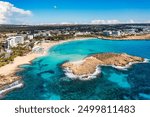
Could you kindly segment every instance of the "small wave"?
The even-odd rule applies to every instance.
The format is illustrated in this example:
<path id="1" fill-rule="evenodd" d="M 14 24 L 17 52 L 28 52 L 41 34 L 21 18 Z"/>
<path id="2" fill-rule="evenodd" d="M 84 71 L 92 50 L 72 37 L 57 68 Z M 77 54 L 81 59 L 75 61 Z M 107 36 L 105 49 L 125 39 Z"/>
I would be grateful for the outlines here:
<path id="1" fill-rule="evenodd" d="M 14 89 L 23 87 L 23 82 L 19 80 L 20 81 L 17 81 L 11 84 L 6 86 L 1 90 L 0 91 L 0 98 L 1 98 L 8 92 L 14 90 Z"/>
<path id="2" fill-rule="evenodd" d="M 126 70 L 132 66 L 133 64 L 144 63 L 149 63 L 150 61 L 150 60 L 145 58 L 143 62 L 130 62 L 130 63 L 123 67 L 122 66 L 118 66 L 112 65 L 112 67 L 120 70 Z"/>
<path id="3" fill-rule="evenodd" d="M 99 76 L 101 72 L 101 68 L 97 66 L 95 72 L 92 74 L 78 75 L 73 74 L 73 73 L 69 68 L 65 68 L 64 70 L 65 74 L 68 78 L 75 79 L 86 80 L 90 80 L 96 78 L 97 78 L 98 74 Z"/>
<path id="4" fill-rule="evenodd" d="M 150 59 L 145 58 L 144 61 L 144 63 L 149 63 L 150 61 Z"/>

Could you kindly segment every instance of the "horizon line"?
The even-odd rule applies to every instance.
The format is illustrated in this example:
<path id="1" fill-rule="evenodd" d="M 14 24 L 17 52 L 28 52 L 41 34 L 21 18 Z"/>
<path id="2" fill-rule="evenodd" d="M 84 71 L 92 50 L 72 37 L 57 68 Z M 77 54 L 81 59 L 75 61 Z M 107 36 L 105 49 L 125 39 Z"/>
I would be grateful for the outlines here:
<path id="1" fill-rule="evenodd" d="M 78 24 L 70 23 L 63 24 L 61 23 L 54 23 L 40 24 L 12 24 L 14 23 L 10 24 L 9 23 L 7 24 L 0 24 L 1 25 L 12 25 L 16 26 L 14 25 L 19 26 L 38 26 L 51 25 L 129 25 L 142 24 L 150 24 L 150 23 L 146 23 L 142 22 L 144 23 L 119 23 L 113 24 L 115 23 L 109 24 L 98 24 L 84 23 L 76 23 Z"/>

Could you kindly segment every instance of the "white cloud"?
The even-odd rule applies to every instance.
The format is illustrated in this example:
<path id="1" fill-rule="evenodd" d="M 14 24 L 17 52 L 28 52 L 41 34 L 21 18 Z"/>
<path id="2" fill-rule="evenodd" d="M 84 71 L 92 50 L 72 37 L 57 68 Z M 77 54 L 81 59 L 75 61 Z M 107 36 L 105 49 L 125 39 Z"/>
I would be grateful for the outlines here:
<path id="1" fill-rule="evenodd" d="M 149 20 L 147 21 L 146 22 L 146 23 L 150 23 L 150 20 Z"/>
<path id="2" fill-rule="evenodd" d="M 59 23 L 64 25 L 67 24 L 79 24 L 76 22 L 63 22 Z"/>
<path id="3" fill-rule="evenodd" d="M 136 22 L 132 19 L 131 19 L 126 23 L 134 23 Z"/>
<path id="4" fill-rule="evenodd" d="M 150 23 L 150 21 L 146 20 L 148 21 L 136 21 L 132 19 L 126 21 L 112 20 L 93 20 L 92 19 L 91 24 L 122 24 L 129 23 L 127 24 L 140 23 Z"/>
<path id="5" fill-rule="evenodd" d="M 136 21 L 132 19 L 131 18 L 128 22 L 127 20 L 127 23 L 150 23 L 150 19 L 149 21 L 147 20 L 142 20 L 140 21 L 136 20 Z"/>
<path id="6" fill-rule="evenodd" d="M 6 2 L 0 1 L 0 24 L 3 24 L 8 23 L 8 24 L 12 23 L 16 24 L 14 23 L 21 23 L 25 22 L 23 20 L 25 16 L 30 16 L 32 14 L 31 11 L 22 9 L 16 7 L 12 4 L 8 2 Z"/>
<path id="7" fill-rule="evenodd" d="M 117 24 L 122 23 L 118 20 L 93 20 L 92 19 L 91 24 Z"/>

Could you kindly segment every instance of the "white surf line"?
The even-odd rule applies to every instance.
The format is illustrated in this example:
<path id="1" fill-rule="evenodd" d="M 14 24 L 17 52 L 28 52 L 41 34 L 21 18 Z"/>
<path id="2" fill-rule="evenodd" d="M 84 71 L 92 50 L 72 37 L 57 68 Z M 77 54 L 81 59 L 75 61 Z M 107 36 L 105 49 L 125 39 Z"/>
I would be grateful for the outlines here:
<path id="1" fill-rule="evenodd" d="M 64 68 L 64 70 L 62 70 L 66 73 L 65 74 L 68 78 L 75 79 L 86 80 L 90 80 L 96 78 L 98 74 L 99 75 L 101 72 L 101 66 L 110 66 L 117 69 L 122 70 L 126 70 L 132 66 L 133 64 L 144 63 L 149 63 L 150 61 L 150 60 L 145 58 L 143 62 L 131 62 L 127 65 L 123 67 L 122 66 L 108 65 L 98 65 L 96 68 L 95 72 L 92 74 L 78 75 L 73 74 L 72 70 L 71 70 L 68 68 Z M 79 64 L 83 62 L 81 61 L 77 62 L 73 62 L 75 63 L 78 63 Z"/>
<path id="2" fill-rule="evenodd" d="M 125 66 L 124 67 L 120 66 L 110 65 L 111 66 L 114 68 L 121 70 L 126 70 L 132 66 L 132 65 L 142 63 L 149 63 L 150 61 L 149 59 L 145 58 L 143 62 L 131 62 Z"/>
<path id="3" fill-rule="evenodd" d="M 14 90 L 14 89 L 23 87 L 23 82 L 19 80 L 20 81 L 15 81 L 15 82 L 4 87 L 4 89 L 0 90 L 0 97 L 3 97 L 3 95 L 6 95 L 4 94 L 10 91 Z"/>
<path id="4" fill-rule="evenodd" d="M 73 74 L 72 70 L 71 70 L 68 68 L 64 68 L 64 70 L 62 70 L 66 73 L 65 74 L 68 78 L 75 79 L 86 80 L 90 80 L 96 78 L 97 78 L 97 77 L 101 72 L 101 67 L 100 69 L 99 64 L 96 68 L 94 73 L 92 74 L 78 75 Z"/>

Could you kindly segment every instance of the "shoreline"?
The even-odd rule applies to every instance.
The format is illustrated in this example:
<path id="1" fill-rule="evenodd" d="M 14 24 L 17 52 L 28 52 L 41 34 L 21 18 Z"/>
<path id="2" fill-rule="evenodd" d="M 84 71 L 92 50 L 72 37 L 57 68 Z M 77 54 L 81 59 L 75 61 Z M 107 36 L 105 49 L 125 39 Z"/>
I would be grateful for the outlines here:
<path id="1" fill-rule="evenodd" d="M 130 38 L 131 36 L 127 37 L 129 38 L 120 38 L 122 39 L 118 38 L 119 39 L 115 38 L 110 38 L 104 37 L 100 36 L 102 37 L 81 37 L 73 38 L 65 40 L 56 41 L 52 41 L 48 43 L 43 43 L 40 45 L 38 45 L 44 49 L 44 53 L 36 54 L 38 53 L 33 53 L 31 52 L 24 56 L 19 56 L 14 59 L 13 63 L 10 63 L 2 67 L 0 67 L 0 75 L 5 75 L 3 76 L 7 75 L 6 76 L 11 74 L 11 75 L 15 73 L 21 69 L 22 68 L 19 68 L 20 65 L 29 64 L 31 64 L 31 61 L 39 57 L 44 56 L 46 55 L 48 50 L 54 46 L 64 43 L 72 41 L 83 40 L 96 39 L 109 40 L 118 41 L 116 40 L 121 41 L 121 40 L 123 41 L 127 40 L 128 41 L 137 40 L 141 41 L 144 40 L 142 41 L 146 40 L 150 40 L 150 38 L 144 39 L 146 38 L 136 39 Z M 146 34 L 149 35 L 150 37 L 150 34 Z M 136 36 L 132 36 L 133 37 L 134 37 Z M 23 59 L 24 61 L 21 60 Z"/>
<path id="2" fill-rule="evenodd" d="M 23 69 L 24 68 L 20 68 L 21 65 L 27 64 L 31 64 L 31 62 L 35 59 L 39 57 L 46 56 L 48 54 L 48 50 L 57 45 L 72 41 L 83 40 L 95 39 L 99 39 L 100 38 L 92 37 L 76 37 L 78 38 L 74 38 L 66 40 L 54 41 L 50 41 L 52 42 L 46 43 L 46 42 L 39 45 L 40 47 L 44 49 L 44 52 L 43 53 L 39 53 L 39 54 L 31 52 L 24 56 L 19 56 L 14 59 L 13 63 L 8 64 L 0 68 L 0 76 L 3 76 L 5 77 L 4 81 L 1 83 L 0 81 L 0 98 L 8 92 L 14 90 L 14 89 L 23 87 L 23 82 L 21 86 L 21 84 L 12 85 L 16 82 L 20 81 L 22 78 L 16 75 L 17 72 Z M 90 74 L 91 79 L 93 75 L 94 74 Z M 96 77 L 97 74 L 95 74 L 94 77 Z M 96 69 L 96 72 L 95 73 L 98 71 Z M 97 69 L 99 69 L 98 66 Z M 15 77 L 15 79 L 12 78 Z M 9 81 L 10 82 L 8 82 L 5 81 Z M 102 37 L 101 39 L 103 40 Z M 3 82 L 7 82 L 6 83 L 5 83 Z M 106 40 L 108 40 L 107 38 Z M 142 42 L 142 39 L 141 40 Z M 1 77 L 0 78 L 1 80 Z"/>
<path id="3" fill-rule="evenodd" d="M 15 82 L 20 82 L 20 81 L 22 78 L 16 75 L 17 72 L 23 69 L 24 68 L 20 68 L 21 65 L 30 64 L 31 64 L 31 62 L 35 59 L 39 57 L 46 56 L 48 54 L 48 50 L 53 47 L 57 45 L 72 41 L 81 40 L 83 40 L 96 39 L 92 37 L 90 38 L 82 38 L 78 37 L 80 38 L 74 38 L 66 40 L 54 41 L 52 41 L 48 43 L 43 43 L 40 45 L 39 46 L 44 49 L 44 52 L 42 53 L 37 53 L 39 54 L 31 52 L 24 56 L 19 56 L 14 59 L 13 63 L 10 63 L 0 68 L 0 76 L 3 76 L 3 78 L 0 77 L 1 82 L 0 83 L 0 98 L 8 92 L 14 90 L 14 89 L 23 87 L 23 83 L 17 83 Z"/>
<path id="4" fill-rule="evenodd" d="M 64 73 L 68 78 L 73 79 L 78 79 L 84 81 L 94 79 L 98 77 L 96 76 L 100 76 L 100 75 L 102 71 L 101 72 L 101 67 L 107 66 L 105 67 L 110 67 L 114 68 L 118 70 L 126 70 L 132 66 L 132 65 L 136 64 L 145 63 L 149 63 L 150 61 L 149 59 L 144 59 L 144 61 L 142 62 L 137 63 L 139 62 L 131 62 L 125 66 L 124 67 L 112 65 L 100 65 L 96 66 L 94 73 L 90 74 L 79 75 L 75 75 L 72 71 L 72 69 L 71 71 L 68 67 L 63 69 Z M 81 60 L 82 63 L 84 60 Z M 87 78 L 84 78 L 85 77 Z"/>
<path id="5" fill-rule="evenodd" d="M 96 68 L 94 72 L 95 73 L 89 74 L 80 75 L 76 75 L 72 72 L 73 71 L 68 68 L 65 68 L 63 69 L 64 73 L 68 78 L 73 79 L 78 79 L 84 81 L 85 81 L 97 78 L 97 76 L 101 76 L 100 75 L 102 71 L 101 72 L 101 68 L 98 64 L 98 66 L 96 66 Z"/>
<path id="6" fill-rule="evenodd" d="M 24 56 L 19 56 L 14 59 L 13 63 L 10 63 L 2 67 L 0 67 L 0 75 L 5 75 L 3 76 L 13 74 L 20 69 L 22 69 L 18 67 L 25 64 L 31 64 L 31 61 L 39 57 L 45 56 L 47 55 L 47 51 L 51 48 L 57 45 L 72 41 L 81 40 L 85 40 L 94 39 L 96 38 L 77 38 L 73 39 L 64 40 L 56 41 L 52 41 L 48 43 L 43 43 L 39 46 L 42 47 L 44 49 L 44 53 L 36 54 L 38 53 L 33 53 L 31 52 Z M 22 61 L 23 60 L 25 61 Z"/>
<path id="7" fill-rule="evenodd" d="M 22 81 L 20 80 L 18 80 L 6 86 L 1 90 L 0 91 L 0 99 L 4 97 L 5 95 L 6 94 L 11 91 L 18 88 L 22 88 L 24 85 Z"/>
<path id="8" fill-rule="evenodd" d="M 98 36 L 99 39 L 106 40 L 112 40 L 125 41 L 125 40 L 129 41 L 132 40 L 130 41 L 135 40 L 147 40 L 148 41 L 149 40 L 150 42 L 150 34 L 144 34 L 140 35 L 135 35 L 131 36 L 131 35 L 124 37 L 112 37 L 102 36 Z"/>
<path id="9" fill-rule="evenodd" d="M 149 59 L 139 57 L 135 56 L 128 55 L 124 53 L 123 54 L 109 53 L 104 53 L 102 54 L 97 54 L 87 57 L 84 58 L 84 59 L 77 61 L 69 62 L 65 62 L 67 63 L 62 64 L 63 72 L 64 70 L 65 75 L 72 79 L 89 80 L 92 78 L 94 78 L 99 75 L 101 71 L 97 72 L 97 68 L 101 69 L 101 67 L 106 66 L 110 66 L 116 69 L 121 70 L 126 70 L 132 66 L 133 64 L 144 63 L 149 63 Z"/>

